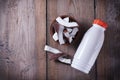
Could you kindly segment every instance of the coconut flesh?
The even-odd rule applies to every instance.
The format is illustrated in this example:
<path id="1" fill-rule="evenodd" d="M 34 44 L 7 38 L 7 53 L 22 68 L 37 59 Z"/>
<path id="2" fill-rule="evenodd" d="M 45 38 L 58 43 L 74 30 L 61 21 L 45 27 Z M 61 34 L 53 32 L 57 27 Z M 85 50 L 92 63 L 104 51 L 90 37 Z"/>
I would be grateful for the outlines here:
<path id="1" fill-rule="evenodd" d="M 70 18 L 68 17 L 66 17 L 62 19 L 61 17 L 57 17 L 56 19 L 56 23 L 57 21 L 58 26 L 53 26 L 58 28 L 54 28 L 55 30 L 54 29 L 55 32 L 52 37 L 53 37 L 54 41 L 58 41 L 60 45 L 67 43 L 65 42 L 71 43 L 72 43 L 72 42 L 76 35 L 79 30 L 78 27 L 79 26 L 77 22 L 70 22 Z M 58 29 L 58 30 L 57 31 L 57 29 Z"/>

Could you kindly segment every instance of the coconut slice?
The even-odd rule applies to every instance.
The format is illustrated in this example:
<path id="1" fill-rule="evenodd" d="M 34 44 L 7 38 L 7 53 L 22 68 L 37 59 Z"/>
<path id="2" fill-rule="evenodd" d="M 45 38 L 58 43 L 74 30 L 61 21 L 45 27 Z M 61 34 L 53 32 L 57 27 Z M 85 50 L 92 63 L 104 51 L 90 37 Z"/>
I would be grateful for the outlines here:
<path id="1" fill-rule="evenodd" d="M 60 45 L 65 44 L 65 42 L 63 38 L 63 34 L 64 26 L 60 25 L 59 26 L 58 37 Z"/>
<path id="2" fill-rule="evenodd" d="M 71 34 L 69 35 L 72 36 L 74 38 L 77 32 L 79 31 L 78 28 L 73 28 L 73 30 Z"/>
<path id="3" fill-rule="evenodd" d="M 53 38 L 56 42 L 58 39 L 58 33 L 56 31 L 53 36 Z"/>
<path id="4" fill-rule="evenodd" d="M 73 37 L 71 36 L 69 32 L 64 32 L 65 37 L 68 39 L 68 40 L 70 44 L 73 40 Z"/>
<path id="5" fill-rule="evenodd" d="M 69 28 L 67 28 L 67 30 L 69 33 L 72 32 L 73 29 Z"/>
<path id="6" fill-rule="evenodd" d="M 64 21 L 69 22 L 69 17 L 67 17 L 63 19 Z"/>
<path id="7" fill-rule="evenodd" d="M 57 17 L 56 20 L 58 23 L 64 26 L 69 27 L 74 27 L 79 25 L 75 22 L 68 22 L 64 20 L 60 17 Z"/>
<path id="8" fill-rule="evenodd" d="M 70 64 L 71 64 L 71 62 L 72 60 L 64 57 L 63 55 L 65 54 L 63 53 L 57 49 L 49 46 L 47 45 L 46 44 L 44 50 L 49 52 L 53 53 L 53 57 L 52 55 L 51 60 L 54 59 L 58 58 L 56 59 L 61 62 L 63 63 Z"/>
<path id="9" fill-rule="evenodd" d="M 69 38 L 69 42 L 70 44 L 73 40 L 73 37 L 71 35 Z"/>
<path id="10" fill-rule="evenodd" d="M 58 59 L 60 62 L 68 64 L 71 64 L 71 59 L 64 58 L 64 56 L 60 56 Z"/>
<path id="11" fill-rule="evenodd" d="M 69 22 L 70 18 L 68 17 L 66 17 L 62 19 L 61 17 L 57 17 L 56 20 L 56 21 L 53 25 L 55 32 L 52 37 L 53 37 L 54 40 L 57 41 L 57 39 L 60 45 L 65 44 L 65 43 L 67 40 L 70 44 L 73 40 L 73 39 L 78 31 L 77 25 L 78 26 L 77 22 Z"/>
<path id="12" fill-rule="evenodd" d="M 65 37 L 67 38 L 71 37 L 70 36 L 69 32 L 64 32 Z"/>
<path id="13" fill-rule="evenodd" d="M 61 54 L 62 52 L 55 48 L 51 47 L 47 45 L 45 45 L 44 50 L 55 54 Z"/>

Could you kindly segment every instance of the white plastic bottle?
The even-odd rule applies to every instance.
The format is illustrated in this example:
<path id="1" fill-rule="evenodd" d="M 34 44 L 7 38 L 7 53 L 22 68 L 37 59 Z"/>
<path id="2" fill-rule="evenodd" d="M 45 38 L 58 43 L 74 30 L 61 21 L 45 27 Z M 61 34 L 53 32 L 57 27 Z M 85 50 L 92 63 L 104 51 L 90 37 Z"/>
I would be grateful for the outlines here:
<path id="1" fill-rule="evenodd" d="M 81 71 L 88 74 L 90 70 L 94 64 L 97 57 L 103 44 L 104 38 L 104 31 L 106 30 L 107 26 L 107 24 L 99 19 L 95 19 L 93 23 L 93 25 L 85 34 L 75 54 L 72 62 L 71 67 L 72 67 Z"/>

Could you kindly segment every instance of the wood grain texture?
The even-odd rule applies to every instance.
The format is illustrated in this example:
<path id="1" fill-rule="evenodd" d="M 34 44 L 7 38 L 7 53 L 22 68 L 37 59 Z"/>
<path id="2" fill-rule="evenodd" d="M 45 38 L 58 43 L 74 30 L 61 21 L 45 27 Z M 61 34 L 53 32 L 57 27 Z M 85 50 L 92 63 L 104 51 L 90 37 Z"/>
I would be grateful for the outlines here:
<path id="1" fill-rule="evenodd" d="M 84 33 L 91 25 L 91 21 L 93 21 L 94 17 L 94 0 L 48 0 L 47 3 L 47 35 L 48 33 L 47 38 L 47 42 L 50 46 L 55 47 L 60 50 L 67 54 L 71 55 L 72 58 L 79 44 Z M 73 17 L 79 22 L 80 22 L 81 31 L 79 33 L 78 39 L 76 40 L 75 41 L 72 45 L 66 46 L 68 45 L 59 45 L 58 43 L 54 42 L 50 34 L 50 25 L 54 19 L 58 16 L 62 16 L 60 15 L 69 15 Z M 84 74 L 79 71 L 72 68 L 68 65 L 63 64 L 58 62 L 50 61 L 48 59 L 48 80 L 78 80 L 82 79 L 83 80 L 88 80 L 90 79 L 95 80 L 96 76 L 95 74 L 95 70 L 93 68 L 92 72 L 91 70 L 92 74 L 90 74 L 90 76 Z"/>
<path id="2" fill-rule="evenodd" d="M 33 0 L 0 0 L 0 36 L 0 71 L 1 69 L 0 75 L 0 79 L 3 80 L 35 80 L 36 78 L 37 70 L 36 65 L 36 61 L 35 44 L 35 17 L 34 4 Z"/>
<path id="3" fill-rule="evenodd" d="M 36 47 L 37 59 L 37 64 L 36 62 L 37 66 L 37 80 L 46 80 L 46 76 L 47 78 L 46 73 L 46 54 L 44 50 L 44 47 L 46 43 L 46 1 L 44 0 L 35 0 L 35 8 L 36 20 L 35 18 L 36 24 L 36 45 L 35 49 Z"/>
<path id="4" fill-rule="evenodd" d="M 119 63 L 120 59 L 120 1 L 118 0 L 97 0 L 96 5 L 96 17 L 99 18 L 100 18 L 107 22 L 109 27 L 107 29 L 105 33 L 105 39 L 104 44 L 97 61 L 97 75 L 98 79 L 96 80 L 120 80 L 120 61 Z"/>

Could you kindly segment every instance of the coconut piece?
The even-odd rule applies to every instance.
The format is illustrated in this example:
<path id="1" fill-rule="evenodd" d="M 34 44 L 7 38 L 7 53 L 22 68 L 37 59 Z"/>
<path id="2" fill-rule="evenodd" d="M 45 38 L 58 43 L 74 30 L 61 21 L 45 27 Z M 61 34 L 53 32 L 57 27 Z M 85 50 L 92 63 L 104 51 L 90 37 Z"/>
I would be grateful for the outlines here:
<path id="1" fill-rule="evenodd" d="M 63 55 L 65 53 L 63 53 L 57 49 L 49 46 L 47 45 L 46 44 L 44 50 L 49 52 L 53 54 L 49 54 L 51 55 L 49 59 L 51 60 L 55 60 L 59 57 Z"/>
<path id="2" fill-rule="evenodd" d="M 53 24 L 54 29 L 56 33 L 54 33 L 53 37 L 54 36 L 53 38 L 56 42 L 57 40 L 57 36 L 58 38 L 58 40 L 60 44 L 65 44 L 65 42 L 63 38 L 63 34 L 64 26 L 61 25 L 56 22 Z"/>
<path id="3" fill-rule="evenodd" d="M 62 52 L 55 48 L 51 47 L 47 45 L 45 45 L 44 50 L 55 54 L 59 54 L 62 53 Z"/>
<path id="4" fill-rule="evenodd" d="M 60 45 L 65 44 L 65 42 L 63 38 L 63 34 L 64 26 L 60 25 L 59 26 L 58 37 Z"/>
<path id="5" fill-rule="evenodd" d="M 72 32 L 73 29 L 69 28 L 67 28 L 67 30 L 69 33 Z"/>
<path id="6" fill-rule="evenodd" d="M 71 61 L 73 60 L 69 59 L 63 57 L 65 56 L 61 56 L 57 58 L 59 59 L 58 60 L 63 63 L 70 64 L 71 64 Z"/>
<path id="7" fill-rule="evenodd" d="M 68 40 L 70 44 L 73 40 L 73 38 L 68 31 L 64 31 L 64 34 L 67 39 L 68 39 Z"/>
<path id="8" fill-rule="evenodd" d="M 68 22 L 64 20 L 60 17 L 57 17 L 56 20 L 58 23 L 64 26 L 69 27 L 74 27 L 79 25 L 75 22 Z"/>
<path id="9" fill-rule="evenodd" d="M 73 28 L 73 30 L 71 34 L 69 35 L 72 36 L 74 38 L 77 32 L 79 31 L 78 28 Z"/>
<path id="10" fill-rule="evenodd" d="M 67 17 L 63 19 L 64 21 L 69 22 L 69 17 Z"/>
<path id="11" fill-rule="evenodd" d="M 56 31 L 53 36 L 52 36 L 55 41 L 59 40 L 58 39 L 58 33 Z"/>
<path id="12" fill-rule="evenodd" d="M 69 32 L 64 32 L 65 37 L 69 38 L 70 36 Z"/>
<path id="13" fill-rule="evenodd" d="M 69 32 L 64 32 L 65 37 L 68 38 L 69 43 L 71 43 L 73 40 L 73 36 L 70 35 Z"/>
<path id="14" fill-rule="evenodd" d="M 71 35 L 69 38 L 69 42 L 70 44 L 73 40 L 73 37 Z"/>
<path id="15" fill-rule="evenodd" d="M 44 50 L 49 52 L 53 53 L 53 54 L 50 59 L 50 60 L 54 59 L 54 60 L 58 59 L 57 60 L 63 63 L 70 64 L 71 64 L 71 61 L 73 61 L 69 58 L 65 58 L 64 53 L 63 53 L 57 49 L 49 46 L 47 45 L 46 44 Z"/>

